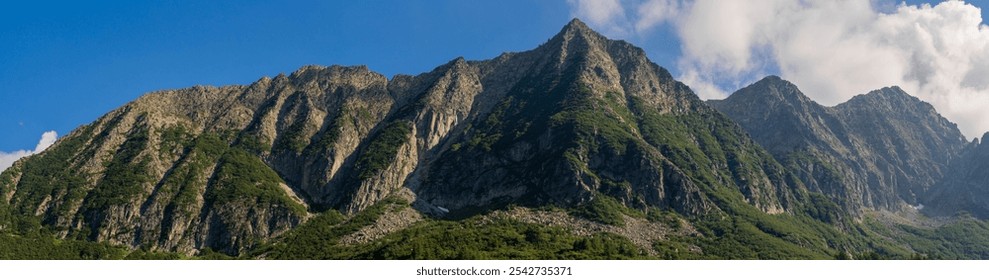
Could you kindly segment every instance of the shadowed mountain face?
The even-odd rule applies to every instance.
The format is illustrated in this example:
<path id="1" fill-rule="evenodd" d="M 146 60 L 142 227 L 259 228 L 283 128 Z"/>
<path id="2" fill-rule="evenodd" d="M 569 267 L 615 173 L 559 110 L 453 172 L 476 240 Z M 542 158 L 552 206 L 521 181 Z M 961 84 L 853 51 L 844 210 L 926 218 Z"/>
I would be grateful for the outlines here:
<path id="1" fill-rule="evenodd" d="M 727 115 L 743 127 L 752 137 L 805 183 L 810 190 L 826 194 L 850 211 L 858 211 L 863 208 L 897 210 L 923 202 L 927 193 L 949 173 L 949 164 L 961 154 L 967 142 L 955 125 L 939 115 L 932 106 L 907 94 L 897 87 L 885 88 L 855 97 L 845 103 L 832 107 L 824 107 L 808 99 L 792 84 L 773 75 L 738 91 L 725 100 L 714 100 L 707 102 Z"/>
<path id="2" fill-rule="evenodd" d="M 946 177 L 934 189 L 924 202 L 925 212 L 936 215 L 953 215 L 960 211 L 965 211 L 981 219 L 989 219 L 989 180 L 989 145 L 984 144 L 989 133 L 982 136 L 982 143 L 977 139 L 967 146 L 960 159 L 954 161 Z"/>
<path id="3" fill-rule="evenodd" d="M 465 217 L 507 205 L 579 207 L 605 195 L 633 209 L 658 208 L 689 215 L 718 213 L 727 201 L 742 201 L 766 213 L 786 213 L 807 196 L 802 184 L 728 118 L 709 107 L 666 71 L 648 60 L 642 50 L 625 42 L 608 40 L 575 19 L 552 39 L 533 50 L 482 61 L 454 60 L 422 75 L 387 78 L 364 67 L 304 67 L 290 75 L 264 78 L 248 86 L 200 87 L 151 93 L 74 131 L 43 153 L 18 162 L 0 176 L 0 196 L 17 214 L 37 216 L 61 237 L 106 241 L 127 246 L 192 253 L 207 247 L 234 254 L 297 227 L 315 213 L 331 209 L 352 215 L 390 196 L 406 196 L 417 210 L 440 217 Z M 876 169 L 890 168 L 885 155 L 878 150 L 873 163 Z M 890 201 L 868 198 L 869 203 L 893 205 Z M 901 180 L 926 177 L 907 172 Z M 912 162 L 914 150 L 899 161 Z M 816 189 L 841 189 L 816 183 Z M 840 142 L 835 148 L 854 145 Z"/>

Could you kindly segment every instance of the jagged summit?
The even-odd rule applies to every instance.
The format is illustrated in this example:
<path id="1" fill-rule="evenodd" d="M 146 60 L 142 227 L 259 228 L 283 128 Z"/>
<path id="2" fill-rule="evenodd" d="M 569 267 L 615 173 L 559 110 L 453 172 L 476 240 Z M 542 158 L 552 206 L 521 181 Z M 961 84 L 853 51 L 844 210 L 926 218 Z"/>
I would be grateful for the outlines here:
<path id="1" fill-rule="evenodd" d="M 897 86 L 892 86 L 872 91 L 868 93 L 854 96 L 846 102 L 835 106 L 880 106 L 885 108 L 894 109 L 898 107 L 904 107 L 914 109 L 929 111 L 937 113 L 933 106 L 906 92 Z"/>
<path id="2" fill-rule="evenodd" d="M 574 18 L 566 25 L 562 28 L 560 32 L 551 38 L 550 41 L 559 40 L 570 40 L 577 37 L 603 38 L 605 37 L 589 27 L 583 22 L 578 19 L 579 18 Z"/>
<path id="3" fill-rule="evenodd" d="M 560 69 L 568 68 L 570 64 L 584 64 L 610 61 L 612 55 L 607 51 L 613 42 L 602 35 L 591 29 L 578 19 L 573 19 L 570 23 L 565 26 L 554 36 L 531 52 L 549 59 Z"/>
<path id="4" fill-rule="evenodd" d="M 880 89 L 874 90 L 864 95 L 859 96 L 868 96 L 872 95 L 885 97 L 888 98 L 909 98 L 913 96 L 908 93 L 898 86 L 887 86 L 889 87 L 884 87 Z"/>
<path id="5" fill-rule="evenodd" d="M 578 18 L 572 18 L 563 28 L 563 30 L 584 30 L 594 32 L 594 31 Z"/>
<path id="6" fill-rule="evenodd" d="M 790 82 L 781 78 L 781 77 L 774 75 L 769 75 L 750 85 L 750 87 L 763 88 L 769 88 L 773 87 L 778 88 L 796 88 L 796 86 Z"/>
<path id="7" fill-rule="evenodd" d="M 562 52 L 562 56 L 569 56 L 584 58 L 589 58 L 587 56 L 600 55 L 592 59 L 606 59 L 610 57 L 639 56 L 645 57 L 645 52 L 639 48 L 621 40 L 612 40 L 597 32 L 575 17 L 555 35 L 533 51 L 542 53 L 549 52 Z"/>
<path id="8" fill-rule="evenodd" d="M 817 104 L 801 92 L 798 87 L 790 82 L 779 77 L 779 76 L 772 75 L 764 78 L 731 94 L 727 99 L 732 99 L 732 102 L 744 102 L 755 107 L 758 103 L 762 103 L 768 106 L 781 102 L 788 103 L 792 106 L 801 106 L 800 103 L 810 103 Z M 721 101 L 714 101 L 715 104 Z"/>

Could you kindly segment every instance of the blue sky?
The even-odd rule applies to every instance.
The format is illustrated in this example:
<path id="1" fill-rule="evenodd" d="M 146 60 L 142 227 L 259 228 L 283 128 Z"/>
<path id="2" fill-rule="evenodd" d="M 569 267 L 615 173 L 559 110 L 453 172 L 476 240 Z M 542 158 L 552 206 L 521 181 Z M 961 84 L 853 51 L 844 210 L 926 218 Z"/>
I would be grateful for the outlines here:
<path id="1" fill-rule="evenodd" d="M 96 3 L 79 3 L 75 1 L 28 1 L 5 4 L 0 11 L 0 151 L 31 150 L 45 131 L 57 131 L 60 136 L 147 92 L 199 85 L 247 84 L 261 77 L 290 72 L 304 65 L 365 65 L 388 76 L 400 73 L 417 74 L 460 56 L 470 59 L 487 59 L 506 51 L 528 50 L 546 41 L 575 15 L 581 15 L 575 8 L 579 1 L 416 1 L 100 1 Z M 649 29 L 633 32 L 603 32 L 610 36 L 628 40 L 644 48 L 654 61 L 679 75 L 683 49 L 673 21 Z M 619 1 L 631 15 L 637 4 L 647 0 Z M 750 80 L 757 74 L 774 74 L 755 71 L 742 80 Z M 732 82 L 714 81 L 718 85 L 730 88 Z M 594 28 L 605 28 L 607 23 L 590 23 Z M 975 6 L 986 6 L 980 1 L 974 1 Z"/>

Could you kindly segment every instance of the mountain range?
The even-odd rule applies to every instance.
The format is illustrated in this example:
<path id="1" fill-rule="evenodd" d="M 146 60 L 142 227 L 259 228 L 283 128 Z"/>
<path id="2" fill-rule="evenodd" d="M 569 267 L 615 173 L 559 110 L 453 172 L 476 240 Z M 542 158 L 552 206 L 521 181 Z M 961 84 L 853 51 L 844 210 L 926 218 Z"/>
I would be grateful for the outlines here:
<path id="1" fill-rule="evenodd" d="M 721 100 L 703 101 L 665 69 L 649 61 L 642 49 L 598 34 L 577 19 L 536 49 L 473 62 L 460 57 L 421 75 L 385 77 L 362 66 L 306 66 L 290 74 L 263 78 L 247 86 L 196 87 L 150 93 L 73 131 L 43 153 L 20 160 L 0 175 L 0 243 L 9 258 L 507 258 L 989 258 L 989 241 L 973 235 L 989 236 L 989 192 L 984 190 L 989 152 L 984 145 L 966 140 L 954 124 L 939 115 L 932 106 L 895 87 L 880 89 L 832 107 L 820 106 L 782 78 L 770 76 Z"/>
<path id="2" fill-rule="evenodd" d="M 897 87 L 885 88 L 857 96 L 846 102 L 833 107 L 822 106 L 803 95 L 796 86 L 773 75 L 740 90 L 724 100 L 714 100 L 707 102 L 737 122 L 757 141 L 800 178 L 813 191 L 827 195 L 850 211 L 857 212 L 864 208 L 897 211 L 910 206 L 919 206 L 931 187 L 945 177 L 949 163 L 958 158 L 968 143 L 954 124 L 940 116 L 932 106 L 908 94 Z"/>

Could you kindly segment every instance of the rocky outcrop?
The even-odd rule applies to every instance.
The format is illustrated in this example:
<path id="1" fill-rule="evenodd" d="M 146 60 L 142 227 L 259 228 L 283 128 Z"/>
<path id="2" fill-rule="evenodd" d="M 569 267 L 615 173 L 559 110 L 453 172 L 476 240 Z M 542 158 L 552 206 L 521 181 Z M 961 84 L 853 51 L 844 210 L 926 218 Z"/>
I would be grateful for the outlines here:
<path id="1" fill-rule="evenodd" d="M 738 91 L 725 100 L 714 100 L 707 102 L 740 124 L 751 136 L 791 170 L 813 191 L 824 193 L 853 213 L 865 209 L 899 210 L 920 203 L 927 192 L 946 175 L 950 162 L 957 157 L 967 142 L 955 125 L 939 115 L 931 105 L 907 94 L 897 87 L 885 88 L 855 97 L 845 103 L 832 107 L 821 106 L 803 95 L 796 86 L 775 76 L 771 76 Z"/>

